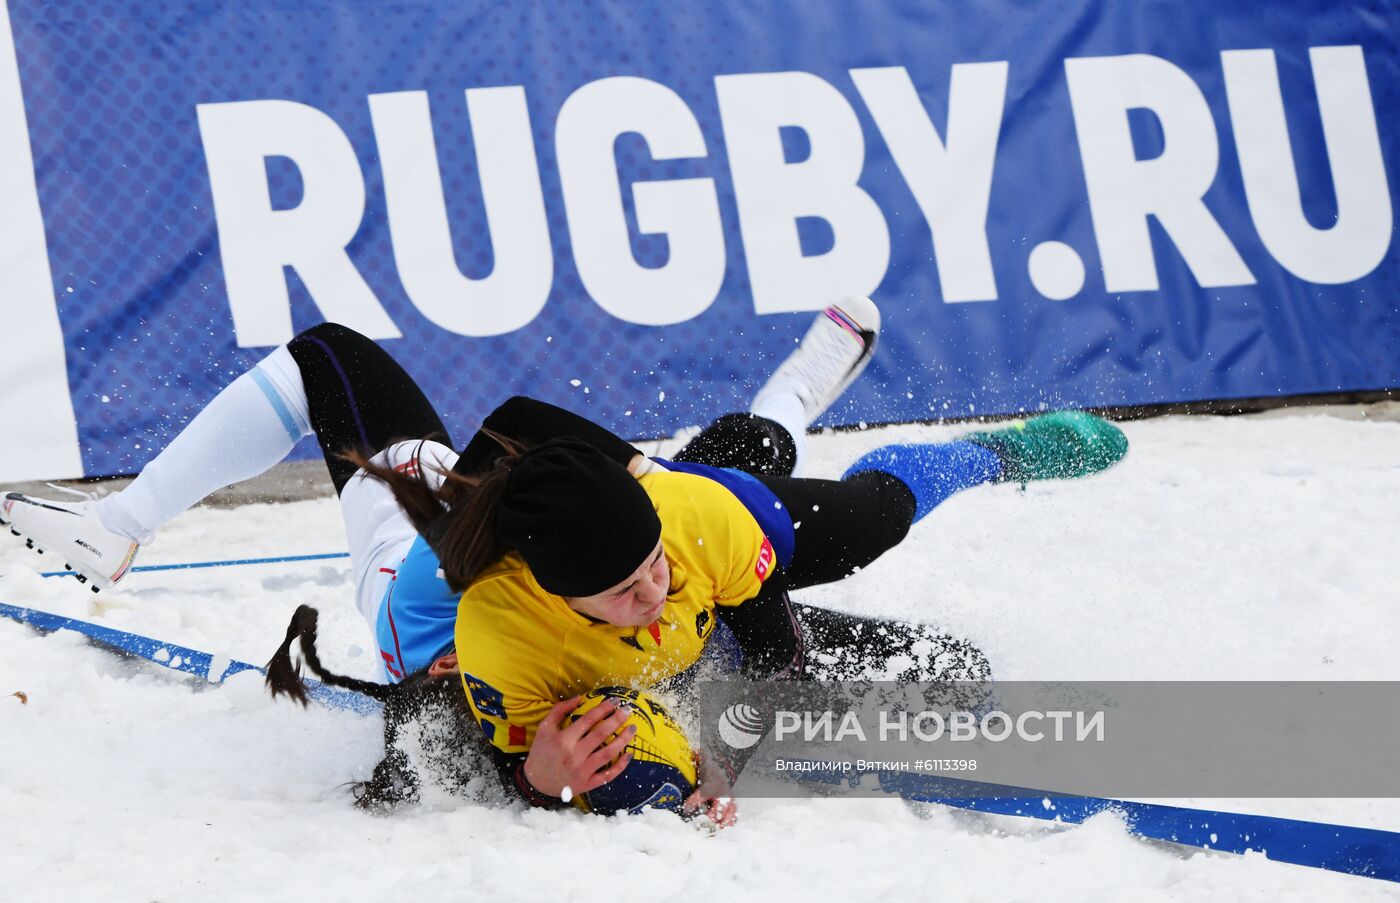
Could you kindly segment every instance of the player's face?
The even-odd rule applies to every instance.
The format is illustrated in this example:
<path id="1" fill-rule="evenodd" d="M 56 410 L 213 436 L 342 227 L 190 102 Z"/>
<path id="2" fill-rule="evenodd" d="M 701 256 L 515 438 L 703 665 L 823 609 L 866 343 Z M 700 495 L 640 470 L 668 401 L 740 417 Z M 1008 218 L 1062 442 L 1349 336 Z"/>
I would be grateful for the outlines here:
<path id="1" fill-rule="evenodd" d="M 585 597 L 571 597 L 567 600 L 571 608 L 587 616 L 619 626 L 645 626 L 655 622 L 663 610 L 669 589 L 670 569 L 659 541 L 656 548 L 631 576 L 601 593 Z"/>

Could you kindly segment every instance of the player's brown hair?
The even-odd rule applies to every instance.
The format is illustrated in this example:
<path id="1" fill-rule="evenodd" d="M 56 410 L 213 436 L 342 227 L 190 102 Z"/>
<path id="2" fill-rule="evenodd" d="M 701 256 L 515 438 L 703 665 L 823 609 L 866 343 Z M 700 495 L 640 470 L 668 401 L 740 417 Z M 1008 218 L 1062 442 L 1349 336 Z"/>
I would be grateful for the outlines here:
<path id="1" fill-rule="evenodd" d="M 448 586 L 455 592 L 463 592 L 480 571 L 503 555 L 507 549 L 495 536 L 495 511 L 505 491 L 511 467 L 525 451 L 523 444 L 484 428 L 480 431 L 498 443 L 503 451 L 483 473 L 470 475 L 449 471 L 442 472 L 445 479 L 438 489 L 429 486 L 421 472 L 407 473 L 370 462 L 367 455 L 354 450 L 341 455 L 387 485 L 419 534 L 424 537 L 439 559 Z"/>

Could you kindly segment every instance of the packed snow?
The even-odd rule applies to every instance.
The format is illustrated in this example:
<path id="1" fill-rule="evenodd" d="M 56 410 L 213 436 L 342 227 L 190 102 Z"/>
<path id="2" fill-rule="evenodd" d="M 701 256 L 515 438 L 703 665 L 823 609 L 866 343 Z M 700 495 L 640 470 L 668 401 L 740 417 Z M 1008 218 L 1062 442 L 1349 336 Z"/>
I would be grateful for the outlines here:
<path id="1" fill-rule="evenodd" d="M 1077 828 L 912 805 L 888 798 L 742 801 L 739 826 L 718 833 L 660 812 L 614 819 L 468 803 L 431 791 L 420 806 L 385 817 L 351 808 L 345 783 L 366 777 L 382 751 L 378 722 L 351 713 L 270 701 L 255 675 L 239 675 L 220 688 L 109 655 L 70 632 L 46 636 L 0 621 L 0 874 L 6 899 L 126 901 L 508 899 L 646 900 L 671 899 L 1108 900 L 1245 900 L 1392 899 L 1394 884 L 1139 840 L 1108 814 Z M 1079 481 L 981 487 L 956 496 L 918 525 L 905 543 L 853 579 L 800 594 L 804 602 L 928 621 L 980 643 L 1000 679 L 1250 679 L 1399 680 L 1400 560 L 1400 404 L 1239 417 L 1170 417 L 1123 424 L 1132 444 L 1127 459 L 1105 474 Z M 57 565 L 6 536 L 0 546 L 0 599 L 259 663 L 268 659 L 298 603 L 322 610 L 321 651 L 327 665 L 365 677 L 377 671 L 372 638 L 353 608 L 346 561 L 133 574 L 117 589 L 94 597 L 74 581 L 37 576 Z M 342 551 L 345 543 L 337 504 L 330 499 L 192 511 L 171 523 L 138 559 L 143 564 Z M 1182 804 L 1400 830 L 1400 800 L 1183 800 Z M 966 426 L 903 426 L 812 437 L 811 476 L 836 476 L 857 454 L 888 441 L 942 441 Z"/>

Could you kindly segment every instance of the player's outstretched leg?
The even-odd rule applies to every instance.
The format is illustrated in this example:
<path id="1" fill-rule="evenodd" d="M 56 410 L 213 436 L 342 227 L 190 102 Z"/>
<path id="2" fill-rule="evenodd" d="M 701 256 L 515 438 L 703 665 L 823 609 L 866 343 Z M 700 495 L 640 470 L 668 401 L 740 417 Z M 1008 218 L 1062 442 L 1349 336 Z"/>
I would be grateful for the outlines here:
<path id="1" fill-rule="evenodd" d="M 818 315 L 797 347 L 756 393 L 748 414 L 738 413 L 721 416 L 674 456 L 674 461 L 732 468 L 763 476 L 789 476 L 800 467 L 805 450 L 805 429 L 847 389 L 868 365 L 877 343 L 880 327 L 880 312 L 869 299 L 858 297 L 827 308 Z"/>
<path id="2" fill-rule="evenodd" d="M 451 443 L 442 422 L 412 378 L 375 342 L 339 324 L 322 323 L 299 334 L 221 391 L 125 489 L 96 501 L 46 500 L 0 491 L 0 521 L 39 549 L 55 552 L 96 589 L 108 587 L 123 578 L 141 544 L 150 542 L 159 527 L 215 491 L 260 474 L 282 461 L 302 437 L 315 434 L 323 449 L 332 481 L 339 494 L 356 469 L 338 455 L 349 448 L 372 453 L 395 439 L 437 436 Z"/>
<path id="3" fill-rule="evenodd" d="M 975 432 L 949 443 L 892 445 L 878 448 L 861 457 L 848 470 L 842 479 L 873 471 L 895 476 L 909 488 L 915 499 L 915 522 L 956 492 L 987 482 L 1026 482 L 1031 480 L 1076 478 L 1100 472 L 1120 460 L 1127 453 L 1128 441 L 1120 429 L 1103 419 L 1083 412 L 1063 411 L 1036 417 L 998 430 Z"/>
<path id="4" fill-rule="evenodd" d="M 39 499 L 16 492 L 4 493 L 0 508 L 9 531 L 26 539 L 30 547 L 55 553 L 96 590 L 114 585 L 126 574 L 141 544 L 149 542 L 161 525 L 216 490 L 263 472 L 283 459 L 301 437 L 312 431 L 299 368 L 286 347 L 281 347 L 221 391 L 125 489 L 99 500 L 86 499 L 79 501 Z"/>

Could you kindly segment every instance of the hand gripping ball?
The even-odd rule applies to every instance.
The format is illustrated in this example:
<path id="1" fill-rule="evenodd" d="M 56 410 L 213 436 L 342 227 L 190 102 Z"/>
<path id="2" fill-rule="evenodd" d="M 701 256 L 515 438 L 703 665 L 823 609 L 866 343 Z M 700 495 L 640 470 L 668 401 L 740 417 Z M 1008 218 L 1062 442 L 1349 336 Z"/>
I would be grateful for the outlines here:
<path id="1" fill-rule="evenodd" d="M 589 792 L 575 796 L 573 803 L 586 811 L 606 815 L 622 812 L 636 813 L 645 808 L 678 810 L 697 784 L 697 771 L 694 753 L 683 731 L 665 707 L 645 693 L 625 687 L 609 686 L 598 688 L 588 693 L 570 716 L 570 721 L 578 719 L 605 700 L 612 700 L 621 706 L 631 706 L 632 712 L 619 731 L 630 725 L 636 725 L 636 733 L 627 747 L 632 753 L 632 760 L 617 778 Z"/>

